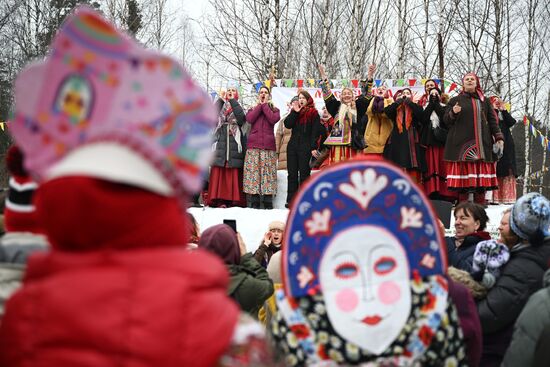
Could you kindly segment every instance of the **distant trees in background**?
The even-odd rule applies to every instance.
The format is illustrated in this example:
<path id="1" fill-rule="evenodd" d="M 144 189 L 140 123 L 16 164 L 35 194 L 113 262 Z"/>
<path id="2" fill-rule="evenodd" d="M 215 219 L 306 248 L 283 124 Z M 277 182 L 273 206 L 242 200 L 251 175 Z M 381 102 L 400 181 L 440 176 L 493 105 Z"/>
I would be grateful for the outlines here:
<path id="1" fill-rule="evenodd" d="M 377 78 L 384 79 L 424 78 L 437 77 L 460 84 L 464 72 L 473 71 L 479 75 L 487 95 L 496 94 L 512 104 L 512 114 L 519 122 L 513 130 L 517 146 L 520 172 L 528 161 L 530 172 L 542 171 L 542 164 L 549 166 L 542 145 L 522 126 L 522 116 L 527 115 L 538 130 L 547 134 L 550 105 L 550 21 L 550 6 L 536 0 L 258 0 L 209 0 L 207 9 L 200 19 L 192 19 L 185 8 L 187 0 L 1 0 L 0 5 L 0 121 L 6 121 L 12 104 L 10 86 L 18 70 L 29 61 L 43 56 L 55 31 L 68 13 L 79 3 L 86 3 L 100 10 L 120 27 L 125 29 L 144 45 L 167 51 L 184 63 L 195 77 L 209 90 L 218 90 L 229 78 L 248 85 L 267 79 L 272 70 L 278 79 L 318 79 L 317 64 L 323 63 L 333 79 L 362 79 L 369 63 L 377 63 Z M 537 190 L 536 185 L 549 186 L 550 174 L 525 183 Z M 0 155 L 10 141 L 0 132 Z"/>

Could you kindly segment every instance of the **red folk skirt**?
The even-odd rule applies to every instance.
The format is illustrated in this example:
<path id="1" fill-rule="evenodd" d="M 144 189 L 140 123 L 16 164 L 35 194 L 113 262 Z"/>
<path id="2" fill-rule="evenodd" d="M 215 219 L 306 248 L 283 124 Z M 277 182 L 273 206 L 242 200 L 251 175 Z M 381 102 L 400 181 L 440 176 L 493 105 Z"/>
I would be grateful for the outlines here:
<path id="1" fill-rule="evenodd" d="M 243 172 L 242 168 L 218 167 L 212 166 L 210 172 L 208 196 L 209 205 L 213 203 L 217 200 L 223 200 L 229 202 L 236 206 L 246 206 L 246 198 L 243 192 L 242 181 L 243 183 Z"/>
<path id="2" fill-rule="evenodd" d="M 480 192 L 490 190 L 498 189 L 498 183 L 496 175 L 496 166 L 494 163 L 481 161 L 468 161 L 466 162 L 446 162 L 447 178 L 447 185 L 449 189 L 464 192 Z"/>

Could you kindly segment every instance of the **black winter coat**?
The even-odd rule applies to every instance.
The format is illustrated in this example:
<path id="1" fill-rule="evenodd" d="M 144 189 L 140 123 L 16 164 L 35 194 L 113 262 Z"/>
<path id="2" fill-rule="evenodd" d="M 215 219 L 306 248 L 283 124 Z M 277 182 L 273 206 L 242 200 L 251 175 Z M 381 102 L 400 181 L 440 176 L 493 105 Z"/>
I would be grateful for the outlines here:
<path id="1" fill-rule="evenodd" d="M 497 177 L 506 177 L 510 175 L 510 169 L 513 175 L 517 177 L 517 175 L 515 144 L 511 133 L 511 129 L 516 122 L 516 120 L 512 117 L 508 111 L 504 110 L 505 111 L 495 111 L 498 117 L 500 112 L 502 115 L 502 119 L 499 118 L 499 126 L 504 137 L 504 150 L 503 155 L 496 165 Z"/>
<path id="2" fill-rule="evenodd" d="M 445 124 L 449 130 L 444 152 L 444 161 L 461 162 L 482 160 L 485 162 L 496 162 L 496 156 L 493 152 L 493 140 L 504 140 L 501 132 L 493 109 L 488 99 L 480 100 L 477 94 L 472 94 L 463 92 L 457 96 L 453 97 L 447 105 L 444 117 Z M 462 109 L 459 114 L 454 114 L 453 107 L 458 103 Z M 476 111 L 479 106 L 480 110 L 481 121 L 478 121 Z"/>
<path id="3" fill-rule="evenodd" d="M 456 237 L 446 237 L 447 253 L 448 265 L 472 274 L 473 258 L 476 246 L 481 241 L 490 239 L 489 233 L 483 231 L 468 235 L 464 238 L 463 243 L 457 248 L 455 243 Z"/>
<path id="4" fill-rule="evenodd" d="M 285 127 L 292 130 L 292 134 L 288 144 L 287 151 L 295 151 L 310 152 L 313 150 L 317 149 L 317 142 L 322 133 L 324 127 L 320 122 L 320 117 L 318 113 L 315 114 L 313 120 L 303 124 L 299 124 L 299 112 L 297 112 L 292 109 L 284 121 Z"/>
<path id="5" fill-rule="evenodd" d="M 384 109 L 385 115 L 393 121 L 393 128 L 383 153 L 384 157 L 403 168 L 410 169 L 416 169 L 422 172 L 426 171 L 427 166 L 425 158 L 425 150 L 420 144 L 420 132 L 422 128 L 422 122 L 423 112 L 421 107 L 409 99 L 400 99 Z M 403 103 L 407 104 L 412 111 L 412 123 L 407 131 L 404 127 L 400 134 L 396 121 L 397 121 L 398 107 Z"/>
<path id="6" fill-rule="evenodd" d="M 432 128 L 432 124 L 431 119 L 432 112 L 435 112 L 439 118 L 439 123 L 441 128 L 446 129 L 446 127 L 443 120 L 445 111 L 445 106 L 440 104 L 439 100 L 435 101 L 429 100 L 427 105 L 422 114 L 422 122 L 421 137 L 420 141 L 422 145 L 427 146 L 445 146 L 445 141 L 438 140 L 434 132 L 434 128 Z"/>
<path id="7" fill-rule="evenodd" d="M 499 366 L 510 343 L 514 324 L 532 294 L 542 288 L 543 275 L 549 266 L 550 254 L 550 238 L 546 238 L 542 245 L 535 247 L 527 245 L 519 245 L 511 250 L 509 260 L 501 270 L 501 274 L 496 283 L 489 291 L 485 299 L 480 300 L 477 305 L 483 333 L 483 340 L 484 348 L 481 366 Z"/>
<path id="8" fill-rule="evenodd" d="M 245 122 L 245 115 L 244 111 L 240 105 L 234 98 L 228 101 L 231 105 L 238 126 L 241 131 L 241 152 L 238 151 L 238 146 L 235 138 L 228 133 L 229 125 L 225 124 L 223 125 L 216 131 L 215 136 L 216 147 L 212 164 L 212 166 L 224 167 L 227 160 L 227 167 L 234 168 L 242 168 L 244 164 L 244 159 L 246 151 L 246 136 L 242 132 L 241 128 Z M 217 111 L 220 112 L 224 104 L 223 100 L 219 99 L 216 103 Z"/>

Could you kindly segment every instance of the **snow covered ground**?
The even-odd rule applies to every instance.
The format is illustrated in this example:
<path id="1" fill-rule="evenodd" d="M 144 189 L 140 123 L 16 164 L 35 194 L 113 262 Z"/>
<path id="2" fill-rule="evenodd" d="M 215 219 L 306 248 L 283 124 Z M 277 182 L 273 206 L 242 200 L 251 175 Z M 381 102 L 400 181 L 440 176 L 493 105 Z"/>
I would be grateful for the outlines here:
<path id="1" fill-rule="evenodd" d="M 211 226 L 222 223 L 224 219 L 235 219 L 237 222 L 237 229 L 241 234 L 249 251 L 255 251 L 261 242 L 270 222 L 274 220 L 279 220 L 286 222 L 289 210 L 284 208 L 286 197 L 287 186 L 286 179 L 287 171 L 278 171 L 278 194 L 273 202 L 276 209 L 270 210 L 239 208 L 190 208 L 189 210 L 194 216 L 198 222 L 202 231 Z M 500 222 L 501 214 L 509 205 L 490 205 L 486 210 L 490 219 L 488 225 L 488 230 L 495 239 L 498 235 L 497 228 Z M 451 228 L 446 231 L 447 236 L 454 234 L 454 217 L 451 215 Z"/>

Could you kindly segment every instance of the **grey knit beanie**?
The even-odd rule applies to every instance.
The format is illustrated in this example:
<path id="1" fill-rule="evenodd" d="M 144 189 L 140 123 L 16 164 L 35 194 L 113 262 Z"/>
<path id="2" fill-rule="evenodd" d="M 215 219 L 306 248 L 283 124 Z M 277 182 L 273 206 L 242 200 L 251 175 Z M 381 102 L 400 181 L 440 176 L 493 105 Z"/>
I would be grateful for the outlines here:
<path id="1" fill-rule="evenodd" d="M 534 245 L 540 244 L 544 238 L 550 234 L 549 230 L 550 224 L 550 203 L 547 198 L 538 193 L 528 193 L 518 199 L 512 208 L 510 216 L 510 225 L 512 230 L 521 238 L 527 240 Z"/>

